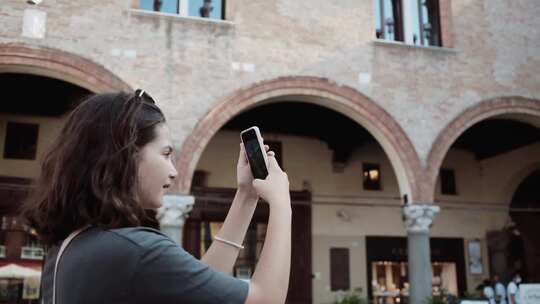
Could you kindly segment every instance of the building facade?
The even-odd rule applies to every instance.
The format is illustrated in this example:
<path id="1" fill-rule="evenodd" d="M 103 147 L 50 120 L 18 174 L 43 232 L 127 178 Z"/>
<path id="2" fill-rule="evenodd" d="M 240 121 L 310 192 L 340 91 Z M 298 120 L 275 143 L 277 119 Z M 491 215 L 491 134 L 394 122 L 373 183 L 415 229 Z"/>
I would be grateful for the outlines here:
<path id="1" fill-rule="evenodd" d="M 223 219 L 235 188 L 235 167 L 241 128 L 258 124 L 290 177 L 293 202 L 293 270 L 289 303 L 332 303 L 341 290 L 354 290 L 381 303 L 420 303 L 425 296 L 445 290 L 460 296 L 473 292 L 483 279 L 495 274 L 507 279 L 512 271 L 522 270 L 528 281 L 538 281 L 540 241 L 534 232 L 540 201 L 535 190 L 540 174 L 540 60 L 539 7 L 534 0 L 505 1 L 479 0 L 391 0 L 341 1 L 149 0 L 81 1 L 45 0 L 36 6 L 24 1 L 4 0 L 0 5 L 0 81 L 4 94 L 0 107 L 0 204 L 6 223 L 16 222 L 15 210 L 39 171 L 39 160 L 76 102 L 91 93 L 145 88 L 156 100 L 166 115 L 177 151 L 178 183 L 167 198 L 170 209 L 183 207 L 185 218 L 164 223 L 192 254 L 201 255 Z M 235 275 L 246 278 L 252 273 L 264 236 L 267 211 L 262 203 L 246 241 L 248 245 L 235 270 Z M 18 263 L 22 246 L 39 252 L 31 230 L 8 223 L 2 234 L 6 254 L 2 264 Z"/>

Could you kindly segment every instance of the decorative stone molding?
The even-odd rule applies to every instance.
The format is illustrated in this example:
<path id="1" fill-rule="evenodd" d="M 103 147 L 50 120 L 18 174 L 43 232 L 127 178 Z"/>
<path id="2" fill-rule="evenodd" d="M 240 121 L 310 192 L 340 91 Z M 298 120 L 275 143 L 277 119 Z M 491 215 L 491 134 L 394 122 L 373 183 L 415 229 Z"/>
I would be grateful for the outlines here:
<path id="1" fill-rule="evenodd" d="M 174 226 L 176 227 L 183 226 L 185 219 L 187 219 L 189 213 L 192 209 L 194 204 L 194 197 L 186 195 L 165 195 L 162 207 L 158 211 L 157 217 L 160 222 L 160 226 Z"/>
<path id="2" fill-rule="evenodd" d="M 436 214 L 440 212 L 440 207 L 436 205 L 432 204 L 408 204 L 403 207 L 403 218 L 408 232 L 429 232 L 429 230 Z"/>
<path id="3" fill-rule="evenodd" d="M 160 223 L 160 227 L 163 232 L 173 240 L 181 245 L 182 243 L 182 231 L 185 221 L 188 217 L 189 213 L 192 209 L 194 204 L 194 196 L 182 195 L 174 194 L 176 195 L 165 195 L 162 207 L 158 209 L 157 218 Z"/>

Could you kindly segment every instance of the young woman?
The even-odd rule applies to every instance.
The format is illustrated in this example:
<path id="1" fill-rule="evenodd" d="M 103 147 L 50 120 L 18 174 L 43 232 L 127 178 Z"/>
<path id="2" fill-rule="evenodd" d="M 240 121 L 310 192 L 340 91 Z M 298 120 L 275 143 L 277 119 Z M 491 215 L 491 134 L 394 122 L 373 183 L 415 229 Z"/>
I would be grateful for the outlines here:
<path id="1" fill-rule="evenodd" d="M 169 131 L 163 113 L 144 91 L 138 90 L 133 93 L 115 93 L 94 95 L 79 105 L 70 115 L 59 136 L 44 159 L 38 181 L 33 195 L 24 206 L 23 215 L 49 248 L 42 275 L 42 303 L 66 304 L 103 303 L 284 303 L 289 282 L 291 239 L 291 212 L 288 177 L 279 167 L 272 151 L 267 151 L 269 160 L 269 176 L 264 180 L 253 179 L 241 144 L 237 167 L 238 189 L 226 219 L 214 242 L 199 262 L 159 231 L 140 226 L 146 219 L 146 211 L 159 208 L 166 190 L 173 184 L 177 173 L 173 163 L 174 154 Z M 259 197 L 269 202 L 270 210 L 266 239 L 257 267 L 249 283 L 230 276 Z M 67 244 L 63 251 L 60 244 Z"/>

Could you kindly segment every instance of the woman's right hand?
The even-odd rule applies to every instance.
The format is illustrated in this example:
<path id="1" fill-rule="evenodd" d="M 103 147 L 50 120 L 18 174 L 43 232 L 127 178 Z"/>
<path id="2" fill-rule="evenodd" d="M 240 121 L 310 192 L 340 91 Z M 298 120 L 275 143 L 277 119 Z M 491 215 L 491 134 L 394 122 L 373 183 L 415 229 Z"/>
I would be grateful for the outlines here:
<path id="1" fill-rule="evenodd" d="M 268 175 L 265 180 L 257 179 L 253 180 L 253 185 L 258 195 L 271 205 L 276 204 L 286 204 L 290 207 L 289 179 L 287 175 L 279 166 L 273 152 L 268 152 Z"/>
<path id="2" fill-rule="evenodd" d="M 289 188 L 289 182 L 287 174 L 281 170 L 276 160 L 272 151 L 268 152 L 268 175 L 265 180 L 257 179 L 253 180 L 253 186 L 258 195 L 268 202 L 270 206 L 267 229 L 263 248 L 250 283 L 246 304 L 274 303 L 285 303 L 286 299 L 289 282 L 291 259 L 291 240 L 292 212 Z"/>

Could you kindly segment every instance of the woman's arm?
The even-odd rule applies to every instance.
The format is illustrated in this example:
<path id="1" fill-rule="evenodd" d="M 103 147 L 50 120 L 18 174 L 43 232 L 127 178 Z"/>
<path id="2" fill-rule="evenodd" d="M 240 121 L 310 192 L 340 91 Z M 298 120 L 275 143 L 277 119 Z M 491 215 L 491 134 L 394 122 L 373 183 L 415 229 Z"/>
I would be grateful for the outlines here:
<path id="1" fill-rule="evenodd" d="M 223 226 L 218 235 L 222 238 L 240 244 L 244 237 L 255 209 L 258 196 L 262 197 L 269 205 L 270 212 L 266 236 L 262 251 L 250 284 L 246 304 L 261 304 L 265 303 L 280 304 L 285 303 L 289 282 L 291 255 L 291 237 L 292 213 L 289 189 L 289 182 L 287 174 L 281 170 L 272 151 L 268 152 L 269 163 L 268 168 L 269 176 L 264 180 L 253 180 L 250 172 L 242 175 L 242 169 L 249 169 L 242 145 L 241 148 L 238 169 L 239 189 Z M 202 260 L 204 262 L 214 268 L 230 273 L 240 250 L 228 244 L 214 241 Z M 251 181 L 252 187 L 248 186 Z"/>
<path id="2" fill-rule="evenodd" d="M 254 212 L 259 197 L 253 186 L 253 177 L 244 150 L 244 146 L 240 143 L 240 150 L 237 165 L 237 177 L 238 189 L 230 209 L 221 229 L 218 234 L 219 237 L 237 244 L 242 244 Z M 201 260 L 201 261 L 215 269 L 230 274 L 232 270 L 239 253 L 239 249 L 219 241 L 214 241 Z M 269 147 L 265 144 L 265 148 L 269 156 L 273 156 L 275 152 L 269 151 Z"/>
<path id="3" fill-rule="evenodd" d="M 268 202 L 270 207 L 270 213 L 266 236 L 263 248 L 251 282 L 246 304 L 260 304 L 265 303 L 280 304 L 285 303 L 288 288 L 290 271 L 291 255 L 291 231 L 292 213 L 289 189 L 289 183 L 287 175 L 282 171 L 277 163 L 276 159 L 273 156 L 269 158 L 269 174 L 266 180 L 255 180 L 253 184 L 260 196 Z"/>
<path id="4" fill-rule="evenodd" d="M 250 284 L 250 289 L 245 304 L 251 304 L 273 303 L 280 304 L 285 303 L 288 288 L 291 258 L 291 207 L 285 207 L 270 208 L 270 215 L 265 242 L 260 258 Z M 286 205 L 291 203 L 283 199 L 283 202 L 279 202 L 280 205 Z"/>
<path id="5" fill-rule="evenodd" d="M 223 225 L 218 234 L 222 238 L 238 244 L 242 244 L 257 203 L 258 197 L 251 194 L 244 188 L 239 188 L 237 191 L 231 207 Z M 239 253 L 239 249 L 227 244 L 215 240 L 202 258 L 201 261 L 215 269 L 230 274 L 232 270 Z"/>

